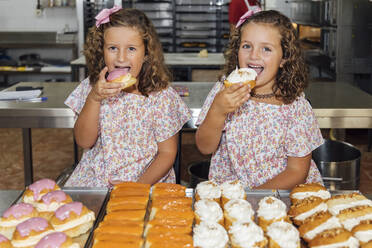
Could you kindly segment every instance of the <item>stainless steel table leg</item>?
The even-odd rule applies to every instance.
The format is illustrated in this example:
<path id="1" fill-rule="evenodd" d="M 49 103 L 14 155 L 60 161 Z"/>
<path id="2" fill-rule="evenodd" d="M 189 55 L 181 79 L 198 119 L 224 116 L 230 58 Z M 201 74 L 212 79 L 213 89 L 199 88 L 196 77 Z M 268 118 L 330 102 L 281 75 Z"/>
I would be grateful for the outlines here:
<path id="1" fill-rule="evenodd" d="M 75 65 L 71 65 L 71 69 L 72 73 L 71 77 L 73 82 L 78 82 L 79 80 L 79 67 Z"/>
<path id="2" fill-rule="evenodd" d="M 174 167 L 176 178 L 176 183 L 179 184 L 181 183 L 181 156 L 182 138 L 182 130 L 180 130 L 179 133 L 177 149 L 177 153 L 174 165 L 173 167 Z"/>
<path id="3" fill-rule="evenodd" d="M 73 143 L 74 151 L 74 160 L 75 166 L 77 165 L 79 161 L 78 154 L 79 150 L 78 152 L 78 146 L 76 142 L 74 135 L 73 137 L 73 141 L 74 145 Z"/>
<path id="4" fill-rule="evenodd" d="M 24 163 L 24 178 L 25 186 L 27 186 L 33 183 L 33 173 L 32 154 L 32 147 L 31 132 L 31 128 L 24 128 L 22 129 L 23 135 L 23 143 Z"/>
<path id="5" fill-rule="evenodd" d="M 188 66 L 187 69 L 187 79 L 190 83 L 192 80 L 192 67 Z"/>

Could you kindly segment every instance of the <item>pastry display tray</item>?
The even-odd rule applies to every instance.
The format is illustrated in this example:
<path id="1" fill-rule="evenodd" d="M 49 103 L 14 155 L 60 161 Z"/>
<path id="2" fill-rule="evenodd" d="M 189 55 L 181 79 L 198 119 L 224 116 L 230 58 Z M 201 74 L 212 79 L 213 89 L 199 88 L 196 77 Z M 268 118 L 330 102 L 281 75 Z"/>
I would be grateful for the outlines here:
<path id="1" fill-rule="evenodd" d="M 80 187 L 62 187 L 62 190 L 71 197 L 73 201 L 77 201 L 83 203 L 86 207 L 94 212 L 96 217 L 93 228 L 87 233 L 73 239 L 76 242 L 80 244 L 80 247 L 84 247 L 88 240 L 89 236 L 91 236 L 92 231 L 96 225 L 98 220 L 100 219 L 100 216 L 104 214 L 105 207 L 109 196 L 107 188 L 96 188 L 92 187 L 88 188 Z M 24 190 L 15 201 L 12 205 L 17 203 L 21 201 L 21 198 L 24 192 Z"/>
<path id="2" fill-rule="evenodd" d="M 286 205 L 288 211 L 290 206 L 290 200 L 289 196 L 290 192 L 289 190 L 252 190 L 246 189 L 247 201 L 249 201 L 256 214 L 258 208 L 258 204 L 261 199 L 266 196 L 274 196 L 282 200 Z M 100 212 L 97 216 L 94 226 L 89 235 L 84 235 L 87 236 L 84 248 L 91 248 L 93 244 L 93 231 L 103 219 L 106 213 L 106 207 L 109 197 L 110 192 L 108 192 L 107 196 L 101 208 Z M 194 189 L 190 188 L 186 188 L 186 196 L 194 198 Z M 331 195 L 343 194 L 348 193 L 355 192 L 359 191 L 343 191 L 330 191 Z M 148 208 L 145 218 L 145 223 L 148 217 L 149 211 Z M 300 248 L 305 248 L 307 247 L 303 242 Z M 151 190 L 150 192 L 150 200 L 151 198 Z M 257 224 L 257 219 L 256 222 Z"/>
<path id="3" fill-rule="evenodd" d="M 258 205 L 259 201 L 266 196 L 274 196 L 278 198 L 283 201 L 286 205 L 287 207 L 287 211 L 288 211 L 291 205 L 290 198 L 289 199 L 290 191 L 288 190 L 250 190 L 246 189 L 247 201 L 249 201 L 256 214 L 255 214 L 257 217 L 257 213 Z M 334 190 L 336 191 L 329 190 L 332 196 L 335 195 L 353 193 L 351 192 L 356 192 L 360 193 L 359 191 L 353 190 Z M 301 248 L 307 248 L 307 246 L 305 242 L 301 239 Z M 257 224 L 257 218 L 255 221 L 256 221 Z"/>
<path id="4" fill-rule="evenodd" d="M 107 195 L 107 198 L 102 207 L 102 211 L 100 213 L 97 217 L 94 225 L 91 231 L 90 232 L 89 236 L 86 241 L 84 248 L 91 248 L 93 244 L 94 239 L 93 234 L 94 236 L 94 230 L 98 225 L 104 219 L 106 212 L 106 207 L 108 200 L 110 197 L 110 191 Z M 150 191 L 148 207 L 147 208 L 145 218 L 145 222 L 147 222 L 149 217 L 149 207 L 151 204 L 151 195 L 152 189 L 151 187 Z M 194 202 L 194 189 L 190 188 L 187 188 L 185 192 L 187 198 L 188 197 L 192 197 Z"/>

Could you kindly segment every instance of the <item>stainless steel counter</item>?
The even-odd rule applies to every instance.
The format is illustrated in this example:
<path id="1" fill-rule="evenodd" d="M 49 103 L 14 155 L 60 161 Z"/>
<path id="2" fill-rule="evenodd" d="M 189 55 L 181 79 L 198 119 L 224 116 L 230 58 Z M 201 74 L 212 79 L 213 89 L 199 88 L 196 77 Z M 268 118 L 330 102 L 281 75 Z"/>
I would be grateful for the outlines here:
<path id="1" fill-rule="evenodd" d="M 28 82 L 15 85 L 5 90 L 13 90 L 18 86 L 44 86 L 43 96 L 49 97 L 47 101 L 36 103 L 30 102 L 0 101 L 0 128 L 23 128 L 24 159 L 25 181 L 25 185 L 29 185 L 33 180 L 32 169 L 31 128 L 73 128 L 74 122 L 74 112 L 64 105 L 64 101 L 69 94 L 79 83 L 44 83 Z M 346 83 L 338 82 L 313 82 L 306 91 L 306 95 L 311 102 L 316 116 L 319 122 L 320 128 L 372 128 L 372 96 L 357 88 Z M 185 127 L 195 129 L 194 122 L 206 97 L 214 83 L 196 82 L 179 82 L 174 84 L 188 87 L 190 96 L 182 98 L 193 112 L 193 120 Z"/>
<path id="2" fill-rule="evenodd" d="M 47 101 L 41 102 L 28 102 L 6 101 L 0 101 L 0 128 L 72 128 L 74 124 L 73 115 L 74 117 L 73 111 L 66 106 L 64 102 L 67 97 L 79 83 L 67 83 L 63 82 L 59 83 L 23 82 L 14 85 L 6 89 L 8 91 L 14 91 L 17 86 L 21 86 L 44 87 L 43 90 L 42 96 L 48 98 Z"/>
<path id="3" fill-rule="evenodd" d="M 313 82 L 305 92 L 307 97 L 311 103 L 321 128 L 372 128 L 372 95 L 369 94 L 358 88 L 346 83 L 338 82 Z"/>
<path id="4" fill-rule="evenodd" d="M 42 97 L 48 97 L 47 101 L 41 102 L 29 102 L 7 101 L 0 101 L 0 128 L 22 128 L 23 142 L 24 166 L 24 175 L 25 187 L 33 182 L 32 148 L 31 135 L 31 128 L 73 128 L 74 122 L 74 115 L 73 111 L 63 104 L 67 97 L 78 84 L 79 83 L 53 83 L 25 82 L 23 83 L 19 83 L 4 90 L 10 91 L 13 90 L 18 86 L 23 86 L 44 87 Z M 77 149 L 75 149 L 75 161 L 77 161 Z"/>
<path id="5" fill-rule="evenodd" d="M 319 124 L 320 128 L 372 128 L 372 95 L 365 92 L 360 89 L 343 82 L 312 82 L 309 87 L 305 92 L 306 97 L 310 100 L 311 103 Z M 182 97 L 192 111 L 194 120 L 194 122 L 200 112 L 200 108 L 204 102 L 206 96 L 214 84 L 213 83 L 182 82 L 178 83 L 174 83 L 174 85 L 186 85 L 189 89 L 190 97 Z M 189 122 L 191 128 L 195 128 L 192 122 Z"/>

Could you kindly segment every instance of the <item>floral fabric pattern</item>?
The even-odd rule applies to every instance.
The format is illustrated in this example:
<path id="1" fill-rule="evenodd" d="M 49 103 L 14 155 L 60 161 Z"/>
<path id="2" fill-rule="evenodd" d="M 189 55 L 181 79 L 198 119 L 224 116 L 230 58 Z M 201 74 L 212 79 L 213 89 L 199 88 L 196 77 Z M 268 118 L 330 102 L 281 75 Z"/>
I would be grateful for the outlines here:
<path id="1" fill-rule="evenodd" d="M 317 121 L 310 105 L 303 95 L 296 99 L 293 103 L 286 105 L 275 105 L 248 100 L 246 103 L 234 112 L 229 114 L 226 120 L 219 147 L 212 156 L 209 174 L 209 179 L 221 183 L 228 180 L 234 180 L 239 179 L 246 187 L 251 188 L 258 186 L 273 178 L 284 170 L 287 165 L 287 157 L 302 157 L 310 153 L 324 142 Z M 209 94 L 203 106 L 197 121 L 196 125 L 200 125 L 203 121 L 216 95 L 223 87 L 223 83 L 217 82 Z M 308 176 L 305 182 L 317 182 L 322 183 L 321 175 L 315 163 L 312 159 Z"/>
<path id="2" fill-rule="evenodd" d="M 172 87 L 169 87 L 161 91 L 150 94 L 149 97 L 122 92 L 117 96 L 102 100 L 99 117 L 99 135 L 95 144 L 92 148 L 84 152 L 82 158 L 71 176 L 65 186 L 100 187 L 104 187 L 109 186 L 109 180 L 133 181 L 137 181 L 144 171 L 151 163 L 157 153 L 157 143 L 164 141 L 176 134 L 191 117 L 190 110 Z M 91 89 L 89 79 L 85 79 L 70 95 L 65 102 L 78 116 L 81 111 L 87 97 Z M 163 182 L 175 182 L 175 174 L 173 168 L 159 181 Z"/>

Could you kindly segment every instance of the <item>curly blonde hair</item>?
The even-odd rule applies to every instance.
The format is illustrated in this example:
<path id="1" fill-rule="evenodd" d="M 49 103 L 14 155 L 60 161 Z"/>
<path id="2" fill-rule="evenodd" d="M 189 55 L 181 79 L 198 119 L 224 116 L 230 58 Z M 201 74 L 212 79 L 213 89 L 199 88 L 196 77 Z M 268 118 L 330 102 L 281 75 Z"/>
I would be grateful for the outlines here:
<path id="1" fill-rule="evenodd" d="M 161 44 L 155 29 L 152 23 L 142 11 L 135 9 L 122 9 L 110 15 L 110 22 L 102 24 L 98 27 L 94 26 L 89 29 L 84 47 L 84 54 L 86 58 L 86 62 L 89 75 L 90 82 L 93 86 L 98 80 L 100 71 L 105 67 L 103 45 L 104 47 L 104 34 L 107 29 L 111 27 L 128 27 L 136 29 L 142 36 L 145 48 L 145 59 L 137 79 L 139 83 L 138 88 L 142 95 L 147 96 L 150 92 L 159 91 L 168 87 L 170 80 L 170 73 L 164 62 L 164 57 Z"/>
<path id="2" fill-rule="evenodd" d="M 288 17 L 277 11 L 271 10 L 258 12 L 250 17 L 239 27 L 234 30 L 230 36 L 230 39 L 228 47 L 225 52 L 226 63 L 223 70 L 223 74 L 219 76 L 221 81 L 224 75 L 229 75 L 238 65 L 238 55 L 241 39 L 241 33 L 244 27 L 250 22 L 259 23 L 270 24 L 278 29 L 281 36 L 281 46 L 283 53 L 283 58 L 284 62 L 282 68 L 279 68 L 273 88 L 276 98 L 281 100 L 286 104 L 292 103 L 304 90 L 308 84 L 308 68 L 304 60 L 300 46 L 300 42 L 298 38 L 297 33 Z"/>

